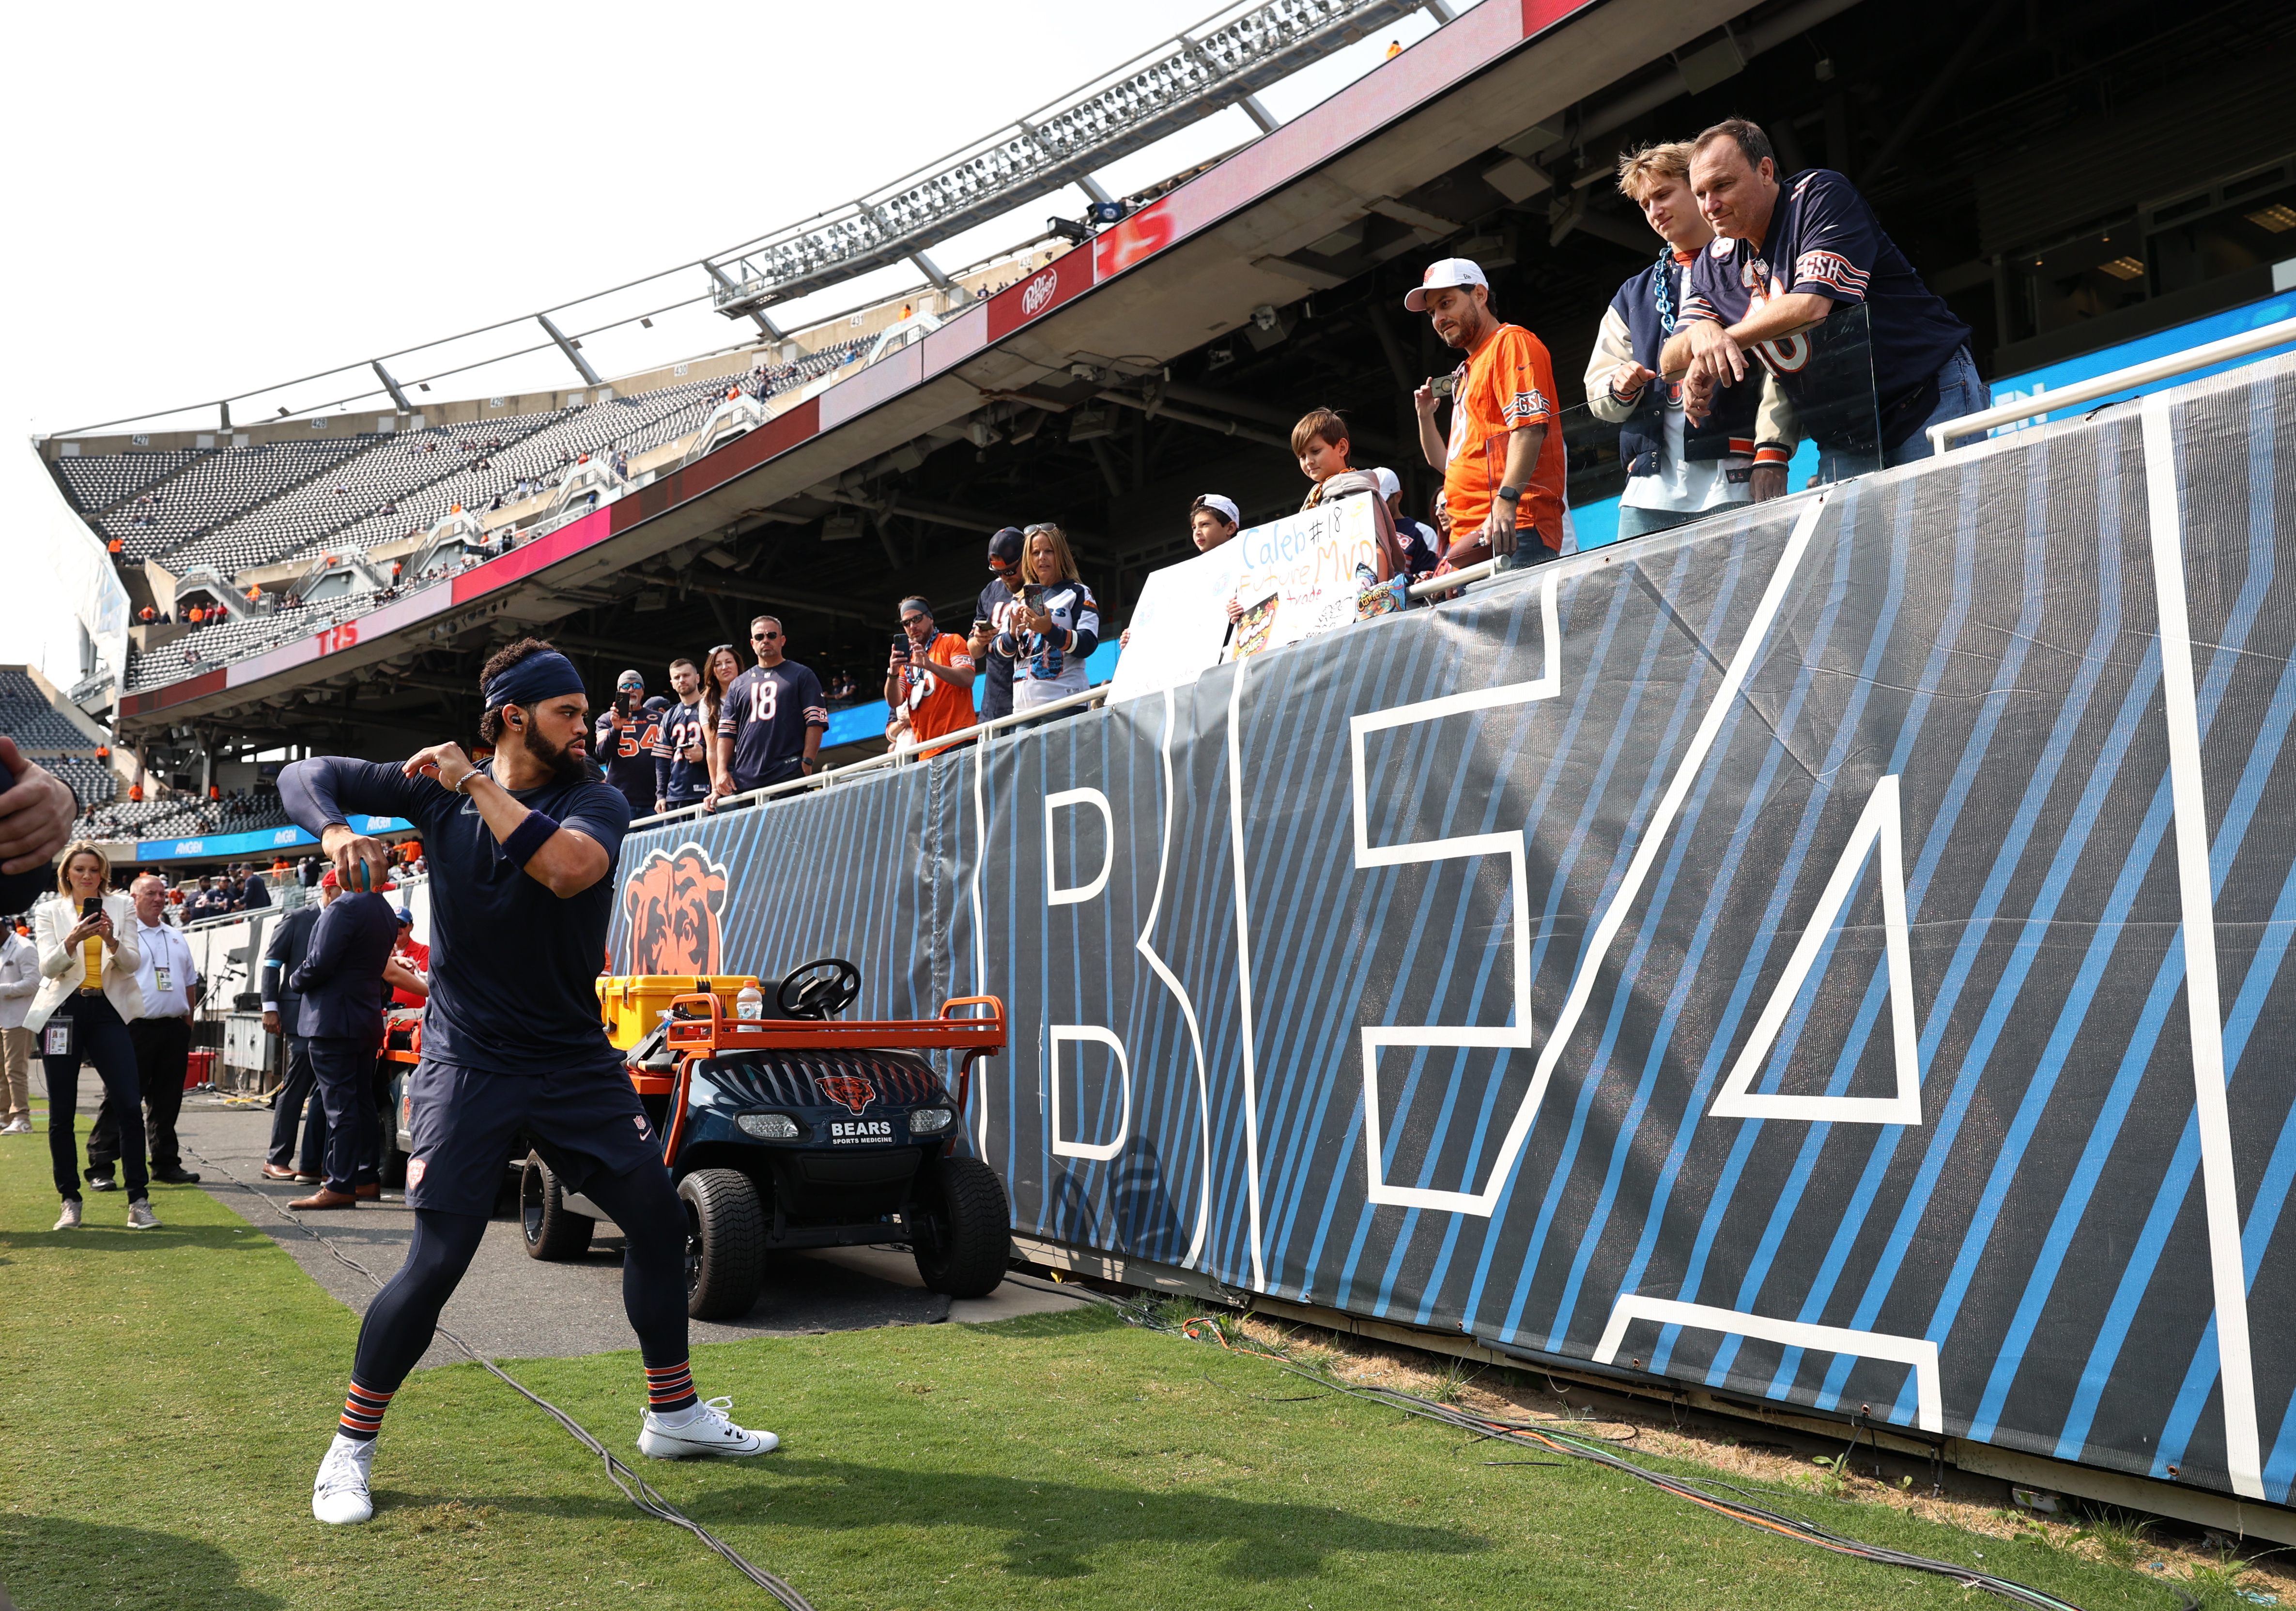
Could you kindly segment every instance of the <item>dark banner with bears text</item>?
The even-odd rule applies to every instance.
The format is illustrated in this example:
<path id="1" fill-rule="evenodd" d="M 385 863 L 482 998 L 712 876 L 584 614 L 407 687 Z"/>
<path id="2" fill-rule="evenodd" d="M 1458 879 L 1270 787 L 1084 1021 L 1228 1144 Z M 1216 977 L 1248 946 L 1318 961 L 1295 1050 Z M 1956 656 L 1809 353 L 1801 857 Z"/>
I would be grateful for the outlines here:
<path id="1" fill-rule="evenodd" d="M 2296 921 L 2296 767 L 2279 766 L 2296 708 L 2296 546 L 2280 577 L 2281 536 L 2296 530 L 2295 371 L 2277 363 L 2072 423 L 1517 574 L 1449 602 L 1319 637 L 1147 697 L 791 801 L 636 834 L 623 851 L 618 969 L 773 974 L 827 953 L 863 969 L 865 1017 L 931 1017 L 947 997 L 988 991 L 1009 1004 L 1014 1043 L 974 1083 L 968 1143 L 1005 1177 L 1022 1231 L 1189 1267 L 1246 1288 L 1734 1392 L 2287 1503 L 2296 1465 L 2296 1243 L 2277 1227 L 2296 1168 L 2295 1004 L 2278 983 Z"/>

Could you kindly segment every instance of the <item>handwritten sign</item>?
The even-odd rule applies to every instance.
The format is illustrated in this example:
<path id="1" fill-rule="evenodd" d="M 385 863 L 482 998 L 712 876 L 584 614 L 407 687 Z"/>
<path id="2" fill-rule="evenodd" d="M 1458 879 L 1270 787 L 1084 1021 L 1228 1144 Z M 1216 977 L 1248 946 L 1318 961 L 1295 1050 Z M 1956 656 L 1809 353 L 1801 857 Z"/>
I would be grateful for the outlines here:
<path id="1" fill-rule="evenodd" d="M 1374 519 L 1369 495 L 1361 495 L 1245 529 L 1219 548 L 1150 574 L 1131 618 L 1129 638 L 1112 679 L 1111 699 L 1123 700 L 1189 684 L 1210 666 L 1287 645 L 1357 620 L 1358 603 L 1357 566 L 1374 564 Z M 1233 630 L 1226 609 L 1232 600 L 1242 608 L 1245 618 Z"/>

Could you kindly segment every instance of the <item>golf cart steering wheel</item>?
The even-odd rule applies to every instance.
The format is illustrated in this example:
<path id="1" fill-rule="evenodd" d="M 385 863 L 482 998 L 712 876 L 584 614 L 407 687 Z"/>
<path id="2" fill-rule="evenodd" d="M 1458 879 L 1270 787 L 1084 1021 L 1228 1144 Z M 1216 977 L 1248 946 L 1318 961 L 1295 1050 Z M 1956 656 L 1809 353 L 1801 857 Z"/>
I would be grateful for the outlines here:
<path id="1" fill-rule="evenodd" d="M 824 1020 L 840 1013 L 857 999 L 861 985 L 861 972 L 851 961 L 829 956 L 802 964 L 787 974 L 777 989 L 776 1004 L 787 1018 Z"/>

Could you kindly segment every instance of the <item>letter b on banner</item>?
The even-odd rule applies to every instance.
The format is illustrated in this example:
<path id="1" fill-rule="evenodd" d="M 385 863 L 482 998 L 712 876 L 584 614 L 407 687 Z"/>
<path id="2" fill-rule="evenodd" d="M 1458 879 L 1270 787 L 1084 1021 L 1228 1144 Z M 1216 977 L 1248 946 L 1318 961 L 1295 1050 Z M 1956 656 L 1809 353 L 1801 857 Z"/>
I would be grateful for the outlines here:
<path id="1" fill-rule="evenodd" d="M 1045 1051 L 1051 1151 L 1055 1156 L 1102 1160 L 1114 1159 L 1129 1138 L 1132 1099 L 1128 1056 L 1115 1031 L 1102 1025 L 1048 1024 Z M 1047 906 L 1079 905 L 1095 901 L 1103 894 L 1112 871 L 1115 846 L 1113 813 L 1106 795 L 1088 786 L 1049 794 L 1045 798 L 1044 849 Z M 1109 1102 L 1088 1103 L 1085 1045 L 1104 1046 L 1112 1063 L 1118 1117 L 1112 1136 L 1097 1141 L 1067 1131 L 1094 1108 L 1104 1113 Z M 1092 838 L 1088 824 L 1075 822 L 1072 814 L 1086 806 L 1099 815 L 1100 846 L 1096 871 L 1086 882 L 1063 882 L 1058 847 L 1068 827 L 1080 851 L 1067 871 L 1070 880 L 1095 861 L 1086 847 Z M 1064 1090 L 1072 1075 L 1076 1084 L 1076 1100 L 1071 1104 Z M 1072 1048 L 1064 1060 L 1063 1044 Z"/>

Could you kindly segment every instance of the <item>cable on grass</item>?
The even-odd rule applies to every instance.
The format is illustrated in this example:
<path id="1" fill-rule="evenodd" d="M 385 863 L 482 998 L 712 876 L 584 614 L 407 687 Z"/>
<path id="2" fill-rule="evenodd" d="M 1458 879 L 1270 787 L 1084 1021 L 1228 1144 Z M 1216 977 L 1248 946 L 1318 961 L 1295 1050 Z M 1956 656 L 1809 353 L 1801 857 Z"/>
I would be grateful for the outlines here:
<path id="1" fill-rule="evenodd" d="M 1084 1295 L 1116 1309 L 1132 1324 L 1197 1341 L 1216 1340 L 1228 1352 L 1262 1359 L 1324 1388 L 1474 1434 L 1478 1441 L 1498 1439 L 1592 1463 L 1645 1483 L 1734 1523 L 1838 1555 L 1940 1576 L 2038 1611 L 2082 1611 L 2077 1605 L 2041 1589 L 1951 1562 L 1863 1542 L 1805 1517 L 1790 1515 L 1762 1502 L 1765 1498 L 1717 1479 L 1679 1476 L 1629 1461 L 1612 1451 L 1620 1440 L 1562 1429 L 1564 1423 L 1505 1420 L 1472 1414 L 1423 1396 L 1388 1387 L 1351 1384 L 1303 1367 L 1281 1353 L 1234 1344 L 1217 1318 L 1201 1315 L 1171 1325 L 1148 1306 L 1087 1291 Z M 2178 1596 L 2182 1611 L 2198 1611 L 2199 1601 L 2177 1583 L 2162 1584 Z M 1486 1465 L 1563 1465 L 1566 1461 L 1485 1461 Z"/>
<path id="2" fill-rule="evenodd" d="M 578 1443 L 601 1459 L 609 1479 L 640 1510 L 686 1531 L 728 1562 L 737 1571 L 791 1611 L 816 1611 L 810 1602 L 789 1582 L 753 1564 L 701 1525 L 689 1517 L 562 1410 L 523 1386 L 442 1324 L 435 1331 L 472 1361 L 551 1417 Z M 332 1239 L 320 1233 L 267 1194 L 258 1190 L 224 1165 L 199 1155 L 187 1147 L 183 1149 L 208 1168 L 217 1170 L 235 1186 L 269 1206 L 274 1212 L 324 1247 L 332 1258 L 360 1275 L 379 1291 L 383 1283 L 370 1269 L 344 1254 Z"/>

